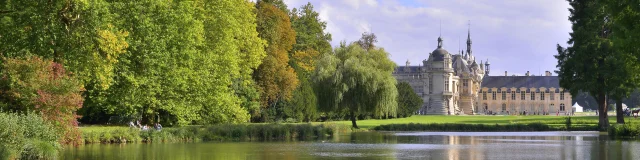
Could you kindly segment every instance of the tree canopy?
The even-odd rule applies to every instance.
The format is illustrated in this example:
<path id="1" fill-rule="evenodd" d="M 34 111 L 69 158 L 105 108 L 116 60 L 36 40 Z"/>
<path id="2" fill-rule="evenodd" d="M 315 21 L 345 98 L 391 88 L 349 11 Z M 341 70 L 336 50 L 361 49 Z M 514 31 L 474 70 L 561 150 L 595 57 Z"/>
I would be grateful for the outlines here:
<path id="1" fill-rule="evenodd" d="M 396 65 L 388 57 L 389 54 L 382 48 L 369 50 L 365 50 L 356 43 L 352 43 L 349 45 L 343 44 L 335 49 L 333 54 L 324 55 L 320 60 L 313 77 L 315 85 L 315 89 L 319 104 L 320 109 L 324 111 L 336 111 L 345 110 L 348 112 L 354 128 L 358 128 L 356 121 L 357 114 L 371 113 L 377 117 L 397 116 L 397 104 L 396 100 L 398 92 L 395 86 L 397 80 L 391 75 Z"/>
<path id="2" fill-rule="evenodd" d="M 398 92 L 397 100 L 398 106 L 398 110 L 397 108 L 398 116 L 396 117 L 408 117 L 414 114 L 423 104 L 423 99 L 418 95 L 415 92 L 408 82 L 400 82 L 396 85 Z"/>
<path id="3" fill-rule="evenodd" d="M 614 15 L 607 11 L 607 5 L 601 1 L 590 1 L 568 0 L 571 6 L 569 19 L 572 24 L 572 30 L 571 37 L 567 43 L 570 45 L 566 49 L 557 45 L 558 55 L 555 56 L 558 61 L 558 75 L 560 79 L 560 85 L 564 88 L 568 89 L 574 96 L 580 91 L 584 91 L 595 97 L 599 105 L 598 110 L 601 113 L 606 113 L 607 109 L 606 101 L 608 95 L 619 101 L 630 94 L 639 82 L 637 70 L 639 66 L 637 56 L 630 52 L 619 49 L 625 45 L 619 45 L 615 43 L 616 27 L 617 26 Z M 600 127 L 605 128 L 609 126 L 607 114 L 600 114 Z"/>

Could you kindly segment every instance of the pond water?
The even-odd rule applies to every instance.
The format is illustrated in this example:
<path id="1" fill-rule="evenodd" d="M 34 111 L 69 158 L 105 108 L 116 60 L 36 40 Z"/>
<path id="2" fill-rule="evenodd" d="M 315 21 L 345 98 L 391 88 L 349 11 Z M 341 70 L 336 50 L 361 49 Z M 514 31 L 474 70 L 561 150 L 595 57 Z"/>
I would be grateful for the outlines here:
<path id="1" fill-rule="evenodd" d="M 618 140 L 612 140 L 598 132 L 359 132 L 335 137 L 331 140 L 317 141 L 257 142 L 211 142 L 195 143 L 111 144 L 107 145 L 101 144 L 86 145 L 75 148 L 66 148 L 62 154 L 62 159 L 114 159 L 118 160 L 155 159 L 218 159 L 222 160 L 245 159 L 375 159 L 506 159 L 510 160 L 529 159 L 631 159 L 640 160 L 640 141 Z"/>

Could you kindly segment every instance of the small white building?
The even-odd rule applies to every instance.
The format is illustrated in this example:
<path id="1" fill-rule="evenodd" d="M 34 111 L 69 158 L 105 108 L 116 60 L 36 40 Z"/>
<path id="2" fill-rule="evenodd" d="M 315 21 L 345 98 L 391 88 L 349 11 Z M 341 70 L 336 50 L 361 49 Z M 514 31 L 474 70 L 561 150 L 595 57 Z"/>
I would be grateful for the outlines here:
<path id="1" fill-rule="evenodd" d="M 572 109 L 576 112 L 583 112 L 583 107 L 581 106 L 576 102 L 572 107 Z"/>

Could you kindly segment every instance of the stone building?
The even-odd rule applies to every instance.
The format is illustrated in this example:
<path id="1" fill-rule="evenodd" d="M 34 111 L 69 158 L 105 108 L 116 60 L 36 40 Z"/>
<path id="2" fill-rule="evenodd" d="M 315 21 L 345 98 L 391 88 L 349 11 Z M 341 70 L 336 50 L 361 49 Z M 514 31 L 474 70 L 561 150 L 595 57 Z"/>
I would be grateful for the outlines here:
<path id="1" fill-rule="evenodd" d="M 469 31 L 466 45 L 467 43 L 466 54 L 463 50 L 457 54 L 453 55 L 443 48 L 443 39 L 439 36 L 437 48 L 429 54 L 428 59 L 423 60 L 421 65 L 415 66 L 411 66 L 408 60 L 406 65 L 397 67 L 393 74 L 399 82 L 408 82 L 413 88 L 416 93 L 423 98 L 424 104 L 418 112 L 418 114 L 433 114 L 444 115 L 467 114 L 473 114 L 479 103 L 477 98 L 483 77 L 489 72 L 489 63 L 483 64 L 482 62 L 478 64 L 471 48 L 472 43 Z"/>
<path id="2" fill-rule="evenodd" d="M 542 115 L 547 114 L 551 115 L 560 114 L 568 114 L 572 111 L 571 106 L 572 98 L 569 93 L 559 86 L 559 80 L 557 76 L 552 76 L 551 72 L 547 71 L 544 76 L 532 76 L 528 73 L 524 76 L 508 76 L 506 71 L 504 76 L 485 76 L 481 84 L 482 88 L 479 92 L 480 96 L 479 100 L 480 104 L 480 108 L 475 109 L 478 113 L 513 114 L 520 114 L 524 113 Z"/>
<path id="3" fill-rule="evenodd" d="M 404 66 L 398 66 L 393 73 L 398 82 L 408 82 L 417 94 L 423 98 L 424 103 L 417 113 L 418 114 L 454 115 L 463 114 L 515 114 L 519 113 L 536 114 L 565 114 L 571 112 L 571 95 L 559 86 L 558 76 L 552 76 L 548 70 L 544 76 L 532 76 L 528 73 L 524 76 L 508 76 L 505 71 L 505 76 L 489 76 L 490 65 L 488 61 L 477 63 L 471 47 L 472 43 L 469 30 L 468 34 L 466 51 L 460 51 L 456 54 L 452 54 L 443 48 L 443 39 L 439 37 L 437 48 L 429 54 L 428 59 L 423 60 L 418 66 L 411 66 L 408 60 Z"/>

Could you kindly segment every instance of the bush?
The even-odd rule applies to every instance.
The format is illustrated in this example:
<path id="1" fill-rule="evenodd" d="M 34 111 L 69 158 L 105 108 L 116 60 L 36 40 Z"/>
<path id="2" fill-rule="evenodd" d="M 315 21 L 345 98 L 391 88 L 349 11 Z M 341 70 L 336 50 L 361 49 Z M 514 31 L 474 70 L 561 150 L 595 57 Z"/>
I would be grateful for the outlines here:
<path id="1" fill-rule="evenodd" d="M 75 112 L 82 107 L 83 100 L 81 94 L 84 89 L 82 83 L 65 70 L 63 66 L 50 60 L 45 60 L 35 56 L 23 58 L 4 58 L 0 71 L 1 78 L 0 83 L 0 110 L 3 109 L 16 112 L 30 112 L 34 111 L 40 114 L 44 120 L 50 122 L 61 135 L 60 142 L 67 144 L 79 144 L 80 137 L 80 133 L 77 129 L 77 116 Z"/>
<path id="2" fill-rule="evenodd" d="M 618 137 L 635 138 L 640 137 L 640 123 L 628 123 L 624 124 L 615 124 L 609 127 L 608 130 L 609 136 L 614 137 Z"/>
<path id="3" fill-rule="evenodd" d="M 40 159 L 54 157 L 56 156 L 61 147 L 58 141 L 60 136 L 54 128 L 54 126 L 44 120 L 36 114 L 30 113 L 26 114 L 8 113 L 0 113 L 0 159 L 14 159 L 19 157 L 21 159 Z"/>
<path id="4" fill-rule="evenodd" d="M 114 143 L 137 142 L 165 142 L 188 141 L 223 141 L 268 140 L 286 140 L 295 139 L 300 140 L 321 139 L 345 132 L 350 129 L 347 125 L 325 124 L 320 125 L 304 124 L 220 124 L 203 127 L 197 126 L 192 126 L 176 128 L 166 128 L 161 131 L 150 130 L 148 131 L 141 131 L 137 129 L 131 129 L 125 128 L 113 130 L 83 132 L 83 138 L 85 143 Z"/>

